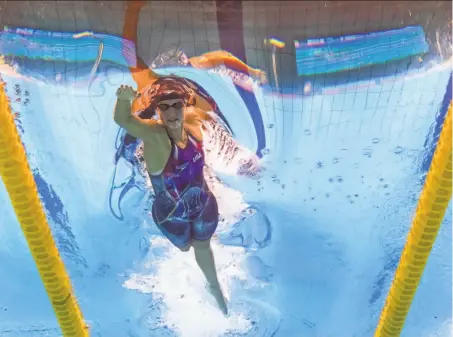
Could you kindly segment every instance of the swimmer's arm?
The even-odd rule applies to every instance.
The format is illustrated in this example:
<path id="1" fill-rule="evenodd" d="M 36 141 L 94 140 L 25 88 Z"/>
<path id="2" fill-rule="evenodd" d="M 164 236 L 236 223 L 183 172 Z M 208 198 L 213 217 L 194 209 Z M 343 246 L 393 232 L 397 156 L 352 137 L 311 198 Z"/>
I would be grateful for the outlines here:
<path id="1" fill-rule="evenodd" d="M 210 69 L 220 65 L 224 65 L 231 69 L 239 71 L 250 74 L 254 77 L 259 77 L 262 70 L 252 68 L 236 57 L 230 53 L 222 50 L 218 51 L 208 52 L 200 56 L 190 58 L 190 62 L 195 68 L 206 69 Z"/>
<path id="2" fill-rule="evenodd" d="M 138 91 L 141 91 L 147 85 L 151 84 L 159 78 L 158 74 L 152 71 L 138 55 L 138 39 L 137 35 L 139 16 L 141 9 L 146 3 L 146 1 L 135 0 L 135 1 L 128 2 L 123 30 L 122 51 L 134 80 L 137 83 Z M 135 55 L 131 55 L 127 53 L 128 48 L 126 40 L 132 41 L 134 45 L 134 49 Z"/>
<path id="3" fill-rule="evenodd" d="M 117 124 L 123 128 L 131 135 L 144 141 L 150 142 L 154 142 L 158 140 L 165 131 L 162 125 L 155 120 L 143 120 L 136 116 L 131 113 L 131 104 L 130 100 L 121 99 L 117 99 L 116 105 L 114 111 L 114 120 Z"/>

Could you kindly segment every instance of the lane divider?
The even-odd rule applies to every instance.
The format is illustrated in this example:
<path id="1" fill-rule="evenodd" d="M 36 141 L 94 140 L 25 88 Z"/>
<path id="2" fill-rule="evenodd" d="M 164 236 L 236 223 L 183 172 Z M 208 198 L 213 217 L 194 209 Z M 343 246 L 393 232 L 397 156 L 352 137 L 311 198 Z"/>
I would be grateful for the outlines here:
<path id="1" fill-rule="evenodd" d="M 397 268 L 395 276 L 386 300 L 374 337 L 398 337 L 401 333 L 414 296 L 418 287 L 425 267 L 452 195 L 452 102 L 450 102 L 439 139 L 418 204 L 410 231 Z"/>
<path id="2" fill-rule="evenodd" d="M 52 236 L 50 227 L 48 223 L 38 194 L 37 187 L 27 160 L 25 150 L 14 122 L 14 118 L 10 110 L 9 101 L 4 89 L 4 85 L 0 83 L 0 174 L 10 198 L 11 202 L 32 255 L 64 336 L 69 337 L 89 337 L 89 329 L 83 319 L 82 314 L 72 289 L 71 283 Z"/>

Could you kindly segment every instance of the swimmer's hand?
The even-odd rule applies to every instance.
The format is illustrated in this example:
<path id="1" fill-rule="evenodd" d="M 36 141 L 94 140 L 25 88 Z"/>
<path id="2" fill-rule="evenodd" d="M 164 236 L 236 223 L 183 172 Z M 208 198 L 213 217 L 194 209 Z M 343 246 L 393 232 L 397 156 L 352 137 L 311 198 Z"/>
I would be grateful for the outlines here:
<path id="1" fill-rule="evenodd" d="M 118 89 L 116 93 L 118 100 L 130 101 L 130 102 L 136 98 L 137 97 L 137 93 L 131 86 L 121 85 Z"/>

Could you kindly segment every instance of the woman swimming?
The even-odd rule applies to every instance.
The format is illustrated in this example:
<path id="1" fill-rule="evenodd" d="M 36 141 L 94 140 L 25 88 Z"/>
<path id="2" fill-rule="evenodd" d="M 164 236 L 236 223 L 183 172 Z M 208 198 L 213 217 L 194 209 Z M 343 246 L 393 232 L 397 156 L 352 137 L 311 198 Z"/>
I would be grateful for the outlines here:
<path id="1" fill-rule="evenodd" d="M 155 198 L 152 208 L 153 219 L 162 233 L 173 245 L 186 252 L 193 246 L 197 263 L 207 279 L 210 289 L 224 315 L 229 312 L 218 280 L 210 240 L 218 225 L 218 208 L 216 199 L 209 189 L 205 180 L 203 171 L 205 164 L 205 159 L 202 144 L 203 140 L 202 121 L 197 114 L 190 113 L 195 104 L 196 94 L 181 78 L 175 76 L 161 77 L 141 93 L 152 99 L 148 108 L 156 111 L 158 118 L 147 120 L 141 119 L 132 113 L 132 103 L 138 94 L 130 87 L 122 86 L 117 90 L 117 101 L 114 113 L 115 122 L 133 136 L 143 140 L 143 156 L 155 194 Z"/>

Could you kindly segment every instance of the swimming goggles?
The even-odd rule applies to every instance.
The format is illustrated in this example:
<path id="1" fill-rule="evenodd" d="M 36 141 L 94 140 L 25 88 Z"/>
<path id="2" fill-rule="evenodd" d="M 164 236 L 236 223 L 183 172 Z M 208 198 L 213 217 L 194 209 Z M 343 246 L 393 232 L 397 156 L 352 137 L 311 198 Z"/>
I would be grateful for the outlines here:
<path id="1" fill-rule="evenodd" d="M 180 109 L 185 106 L 185 103 L 180 101 L 179 102 L 175 102 L 175 103 L 170 105 L 168 104 L 163 104 L 165 103 L 158 104 L 158 108 L 163 112 L 167 110 L 171 107 L 175 108 L 176 109 Z"/>

